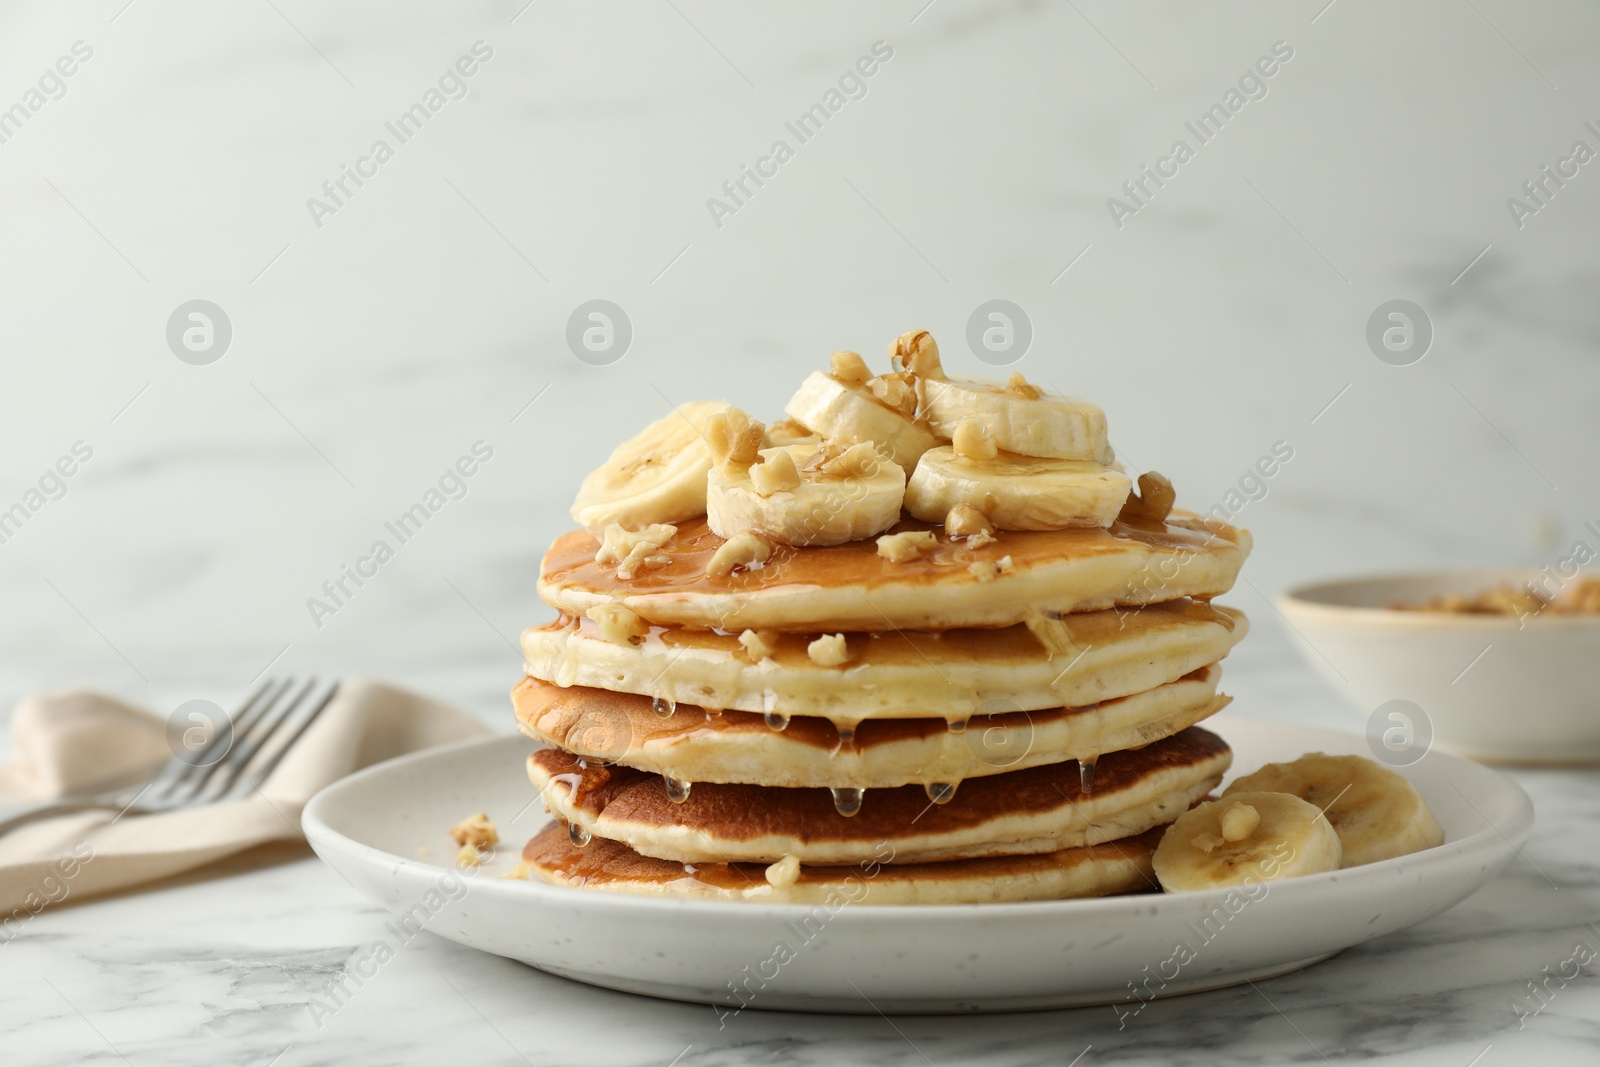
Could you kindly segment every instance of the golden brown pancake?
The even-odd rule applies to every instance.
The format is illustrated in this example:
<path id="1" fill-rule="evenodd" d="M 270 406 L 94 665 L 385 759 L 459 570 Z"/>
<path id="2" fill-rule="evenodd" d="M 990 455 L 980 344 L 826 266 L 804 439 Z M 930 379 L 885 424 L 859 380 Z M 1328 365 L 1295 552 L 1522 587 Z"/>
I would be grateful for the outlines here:
<path id="1" fill-rule="evenodd" d="M 595 836 L 624 842 L 644 855 L 677 861 L 774 862 L 792 854 L 804 865 L 854 864 L 871 858 L 884 843 L 895 850 L 895 862 L 916 862 L 1049 852 L 1131 836 L 1172 820 L 1219 783 L 1231 761 L 1231 749 L 1217 736 L 1196 726 L 1140 749 L 1107 754 L 1097 762 L 1090 790 L 1083 790 L 1077 761 L 1058 763 L 971 779 L 944 804 L 931 803 L 926 790 L 916 786 L 874 790 L 862 797 L 841 791 L 698 782 L 679 803 L 669 798 L 667 779 L 628 767 L 595 765 L 556 749 L 537 750 L 528 759 L 529 775 L 553 815 Z M 854 801 L 860 809 L 852 818 L 839 813 Z"/>
<path id="2" fill-rule="evenodd" d="M 512 693 L 519 728 L 528 736 L 596 763 L 616 763 L 689 782 L 733 782 L 790 787 L 895 787 L 908 784 L 947 783 L 1146 745 L 1198 723 L 1226 706 L 1229 698 L 1216 696 L 1221 666 L 1213 664 L 1152 690 L 1080 708 L 1060 708 L 975 716 L 958 732 L 945 719 L 870 719 L 843 735 L 831 720 L 817 717 L 780 717 L 733 711 L 713 713 L 692 704 L 663 705 L 642 696 L 577 686 L 564 688 L 526 677 Z"/>
<path id="3" fill-rule="evenodd" d="M 1164 826 L 1135 836 L 1090 846 L 1024 856 L 1005 856 L 931 863 L 886 863 L 889 851 L 856 866 L 802 866 L 791 872 L 775 871 L 771 882 L 761 864 L 683 863 L 643 856 L 622 843 L 596 837 L 584 846 L 574 845 L 562 823 L 552 823 L 526 844 L 521 855 L 535 876 L 548 883 L 591 890 L 654 896 L 753 902 L 822 904 L 834 910 L 848 904 L 963 904 L 1092 897 L 1157 889 L 1150 861 Z M 796 935 L 808 940 L 815 924 L 802 919 Z"/>
<path id="4" fill-rule="evenodd" d="M 719 577 L 706 574 L 708 561 L 722 543 L 701 518 L 684 521 L 661 550 L 669 562 L 642 570 L 631 580 L 618 579 L 615 566 L 595 563 L 598 541 L 585 530 L 559 536 L 542 563 L 539 593 L 546 602 L 566 613 L 579 616 L 598 604 L 620 602 L 651 624 L 702 629 L 830 632 L 1010 626 L 1024 621 L 1033 609 L 1073 612 L 1161 602 L 1187 596 L 1208 598 L 1228 591 L 1250 549 L 1249 533 L 1216 521 L 1176 511 L 1165 523 L 1117 521 L 1109 529 L 1079 528 L 1055 531 L 1006 531 L 994 543 L 975 549 L 949 542 L 923 558 L 894 563 L 878 555 L 874 538 L 829 547 L 777 548 L 762 566 Z M 902 521 L 893 532 L 936 529 L 926 522 Z"/>
<path id="5" fill-rule="evenodd" d="M 1060 642 L 1052 653 L 1025 624 L 1000 629 L 904 630 L 845 635 L 851 659 L 841 667 L 820 667 L 806 654 L 810 635 L 779 635 L 772 656 L 756 661 L 733 633 L 658 627 L 636 644 L 608 641 L 593 620 L 566 618 L 524 631 L 522 642 L 528 675 L 564 686 L 579 685 L 720 709 L 818 716 L 844 721 L 881 717 L 960 718 L 992 711 L 1082 706 L 1151 689 L 1224 657 L 1249 628 L 1242 613 L 1185 598 L 1141 608 L 1068 614 L 1052 623 Z"/>

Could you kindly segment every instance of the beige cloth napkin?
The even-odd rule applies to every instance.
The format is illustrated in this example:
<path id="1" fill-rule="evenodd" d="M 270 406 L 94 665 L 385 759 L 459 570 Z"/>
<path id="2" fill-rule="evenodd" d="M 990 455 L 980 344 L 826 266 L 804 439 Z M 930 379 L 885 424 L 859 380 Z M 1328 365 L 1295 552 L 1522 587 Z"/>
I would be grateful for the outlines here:
<path id="1" fill-rule="evenodd" d="M 369 680 L 343 682 L 336 695 L 258 791 L 245 798 L 195 809 L 114 819 L 114 810 L 80 813 L 30 824 L 0 836 L 0 945 L 17 934 L 20 924 L 50 903 L 107 893 L 185 872 L 262 843 L 301 837 L 299 818 L 304 803 L 322 787 L 362 767 L 411 751 L 486 734 L 489 729 L 465 713 L 420 696 Z M 12 714 L 13 759 L 0 769 L 0 806 L 38 802 L 77 791 L 111 777 L 153 766 L 170 757 L 163 719 L 100 694 L 79 691 L 25 699 Z"/>

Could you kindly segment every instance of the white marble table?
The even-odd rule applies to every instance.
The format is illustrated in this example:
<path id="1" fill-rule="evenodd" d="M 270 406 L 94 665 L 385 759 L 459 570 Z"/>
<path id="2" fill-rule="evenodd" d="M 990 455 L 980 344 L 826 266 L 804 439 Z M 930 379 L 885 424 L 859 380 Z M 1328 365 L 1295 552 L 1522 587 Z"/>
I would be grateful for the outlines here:
<path id="1" fill-rule="evenodd" d="M 300 845 L 276 847 L 146 892 L 44 912 L 0 952 L 0 1029 L 6 1066 L 74 1062 L 278 1064 L 282 1067 L 327 1063 L 664 1064 L 1065 1064 L 1172 1064 L 1387 1063 L 1452 1067 L 1595 1062 L 1600 1055 L 1600 984 L 1591 965 L 1562 985 L 1553 979 L 1581 947 L 1600 952 L 1600 860 L 1589 847 L 1600 812 L 1600 782 L 1592 772 L 1522 771 L 1513 775 L 1534 797 L 1538 816 L 1534 837 L 1508 872 L 1460 906 L 1413 929 L 1361 946 L 1298 974 L 1250 986 L 1154 1002 L 1122 1030 L 1112 1008 L 972 1017 L 839 1017 L 747 1011 L 721 1027 L 711 1007 L 663 1002 L 583 986 L 422 933 L 337 1002 L 324 988 L 383 936 L 384 916 Z M 1228 684 L 1242 706 L 1349 729 L 1352 721 L 1281 646 L 1233 665 Z M 1543 1007 L 1528 984 L 1549 981 Z"/>
<path id="2" fill-rule="evenodd" d="M 48 466 L 82 440 L 94 458 L 0 542 L 0 708 L 29 692 L 87 684 L 164 712 L 193 697 L 229 704 L 264 671 L 383 676 L 454 702 L 503 727 L 519 628 L 548 617 L 531 595 L 539 553 L 561 527 L 576 481 L 626 432 L 681 400 L 717 395 L 773 418 L 796 380 L 840 346 L 872 355 L 904 328 L 932 328 L 958 373 L 985 372 L 963 331 L 979 303 L 1001 296 L 1025 308 L 1036 336 L 1018 371 L 1103 403 L 1128 464 L 1171 474 L 1186 506 L 1222 504 L 1277 441 L 1295 458 L 1237 509 L 1258 545 L 1233 602 L 1256 622 L 1225 678 L 1240 713 L 1356 728 L 1366 719 L 1312 682 L 1267 603 L 1288 584 L 1343 572 L 1426 565 L 1551 563 L 1600 511 L 1595 234 L 1600 181 L 1590 163 L 1527 217 L 1506 204 L 1600 120 L 1599 26 L 1590 4 L 1255 2 L 1228 3 L 830 2 L 776 9 L 721 0 L 606 5 L 517 0 L 359 4 L 12 0 L 0 13 L 0 113 L 22 100 L 29 116 L 0 141 L 0 512 L 26 497 Z M 1600 986 L 1586 970 L 1519 1027 L 1529 983 L 1600 940 L 1600 779 L 1590 773 L 1524 772 L 1540 816 L 1525 862 L 1451 913 L 1291 978 L 1154 1005 L 1122 1033 L 1110 1009 L 958 1020 L 746 1014 L 720 1032 L 711 1011 L 591 990 L 422 936 L 319 1029 L 306 1002 L 380 928 L 382 917 L 301 850 L 238 862 L 224 874 L 42 915 L 0 953 L 0 1063 L 477 1062 L 583 1064 L 1384 1062 L 1462 1066 L 1600 1060 Z M 307 605 L 478 440 L 495 459 L 331 617 Z M 894 57 L 729 218 L 706 206 L 879 40 Z M 1107 206 L 1280 40 L 1295 56 L 1130 217 Z M 627 357 L 604 367 L 580 361 L 564 339 L 572 310 L 597 296 L 624 306 L 636 331 Z M 1420 302 L 1436 327 L 1431 351 L 1406 367 L 1379 360 L 1364 336 L 1373 309 L 1397 297 Z M 165 336 L 173 310 L 198 297 L 226 310 L 232 345 L 209 366 L 180 361 Z M 413 136 L 385 131 L 481 41 L 494 52 Z M 398 150 L 327 212 L 307 205 L 387 136 Z"/>

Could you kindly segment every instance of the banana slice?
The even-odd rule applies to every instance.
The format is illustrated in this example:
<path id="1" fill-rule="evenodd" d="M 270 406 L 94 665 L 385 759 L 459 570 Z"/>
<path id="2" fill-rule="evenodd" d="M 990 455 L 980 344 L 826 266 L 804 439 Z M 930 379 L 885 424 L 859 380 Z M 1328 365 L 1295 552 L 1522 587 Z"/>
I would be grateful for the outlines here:
<path id="1" fill-rule="evenodd" d="M 1108 466 L 1115 458 L 1107 439 L 1107 426 L 1103 410 L 1086 401 L 1044 394 L 1014 373 L 1008 384 L 979 379 L 925 377 L 918 379 L 924 402 L 924 417 L 933 430 L 946 438 L 953 437 L 957 425 L 967 419 L 975 420 L 991 435 L 1001 450 L 1027 456 L 1089 461 Z"/>
<path id="2" fill-rule="evenodd" d="M 656 523 L 673 523 L 706 513 L 706 481 L 714 459 L 704 436 L 704 425 L 712 415 L 727 409 L 728 404 L 712 401 L 687 402 L 618 446 L 606 462 L 583 479 L 570 515 L 598 538 L 608 525 L 616 522 L 631 531 Z"/>
<path id="3" fill-rule="evenodd" d="M 1224 792 L 1224 799 L 1240 792 L 1267 790 L 1292 794 L 1322 809 L 1342 842 L 1343 866 L 1351 867 L 1408 854 L 1444 843 L 1443 830 L 1419 793 L 1405 777 L 1373 761 L 1357 756 L 1333 756 L 1315 752 L 1289 763 L 1270 764 L 1233 782 Z"/>
<path id="4" fill-rule="evenodd" d="M 711 531 L 727 539 L 749 530 L 776 542 L 794 546 L 830 546 L 874 536 L 899 522 L 906 481 L 905 472 L 867 441 L 845 447 L 829 442 L 819 448 L 795 445 L 760 450 L 758 462 L 749 466 L 732 463 L 718 466 L 708 474 L 707 518 Z M 764 468 L 782 472 L 773 476 Z"/>
<path id="5" fill-rule="evenodd" d="M 1029 457 L 1003 452 L 989 459 L 960 455 L 950 446 L 938 446 L 923 453 L 906 487 L 905 507 L 915 518 L 942 523 L 953 507 L 964 504 L 976 509 L 996 528 L 1004 530 L 1052 530 L 1081 526 L 1108 527 L 1113 523 L 1129 494 L 1132 483 L 1126 475 L 1088 461 Z"/>
<path id="6" fill-rule="evenodd" d="M 909 397 L 911 411 L 903 413 L 880 402 L 870 390 L 870 383 L 848 382 L 819 370 L 809 375 L 784 408 L 789 417 L 826 438 L 846 444 L 874 441 L 892 454 L 893 459 L 908 475 L 920 456 L 939 442 L 935 434 L 908 417 L 915 411 L 915 393 L 908 386 L 897 394 Z"/>
<path id="7" fill-rule="evenodd" d="M 1340 869 L 1342 854 L 1340 837 L 1315 805 L 1283 792 L 1242 792 L 1194 807 L 1182 815 L 1166 830 L 1154 856 L 1154 871 L 1164 891 L 1175 892 L 1250 885 L 1286 878 Z"/>

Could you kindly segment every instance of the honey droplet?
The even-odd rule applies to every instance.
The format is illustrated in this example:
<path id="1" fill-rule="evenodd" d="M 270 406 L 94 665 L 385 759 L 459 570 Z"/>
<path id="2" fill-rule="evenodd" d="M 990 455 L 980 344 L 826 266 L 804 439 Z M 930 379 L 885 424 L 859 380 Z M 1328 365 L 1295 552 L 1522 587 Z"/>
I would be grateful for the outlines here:
<path id="1" fill-rule="evenodd" d="M 865 792 L 864 788 L 850 787 L 835 787 L 830 790 L 836 811 L 843 817 L 854 817 L 861 809 Z"/>
<path id="2" fill-rule="evenodd" d="M 1091 756 L 1077 760 L 1080 780 L 1080 791 L 1087 796 L 1091 789 L 1098 756 Z"/>
<path id="3" fill-rule="evenodd" d="M 853 746 L 855 742 L 856 731 L 856 727 L 854 723 L 849 723 L 845 724 L 835 724 L 840 746 Z"/>
<path id="4" fill-rule="evenodd" d="M 665 718 L 672 716 L 676 710 L 676 701 L 672 699 L 657 697 L 652 699 L 652 710 L 659 716 Z"/>
<path id="5" fill-rule="evenodd" d="M 968 724 L 968 719 L 964 718 L 947 720 L 947 728 L 949 732 L 959 734 L 963 733 L 967 730 Z"/>
<path id="6" fill-rule="evenodd" d="M 572 845 L 579 847 L 586 846 L 592 839 L 591 833 L 577 823 L 569 823 L 568 827 L 569 839 Z"/>
<path id="7" fill-rule="evenodd" d="M 692 786 L 691 782 L 663 775 L 663 780 L 669 800 L 676 804 L 683 804 L 689 797 Z"/>
<path id="8" fill-rule="evenodd" d="M 929 799 L 933 804 L 942 805 L 949 803 L 955 796 L 958 783 L 942 782 L 930 782 L 925 784 L 925 790 Z"/>
<path id="9" fill-rule="evenodd" d="M 772 711 L 767 711 L 764 716 L 766 725 L 772 730 L 776 732 L 781 732 L 786 729 L 790 722 L 790 715 Z"/>

